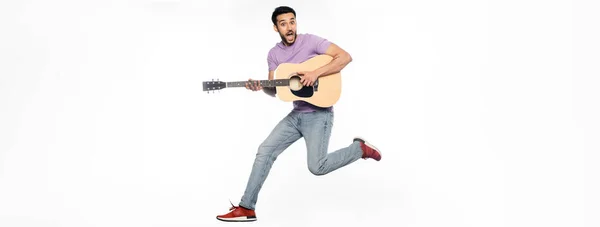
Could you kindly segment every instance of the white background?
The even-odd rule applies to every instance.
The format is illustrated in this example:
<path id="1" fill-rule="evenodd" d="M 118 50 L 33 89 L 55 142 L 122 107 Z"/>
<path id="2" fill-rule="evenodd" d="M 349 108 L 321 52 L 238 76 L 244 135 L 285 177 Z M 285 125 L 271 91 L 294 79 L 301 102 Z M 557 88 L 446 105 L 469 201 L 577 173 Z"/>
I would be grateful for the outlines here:
<path id="1" fill-rule="evenodd" d="M 291 109 L 291 104 L 240 88 L 213 94 L 202 93 L 201 82 L 213 79 L 232 81 L 267 78 L 266 53 L 279 39 L 270 22 L 271 11 L 278 5 L 290 5 L 298 11 L 298 33 L 313 33 L 333 41 L 352 54 L 354 60 L 343 72 L 343 95 L 335 108 L 335 122 L 329 149 L 345 147 L 356 134 L 366 137 L 383 151 L 383 161 L 361 160 L 328 175 L 316 177 L 307 170 L 304 140 L 295 143 L 278 158 L 259 196 L 255 226 L 600 226 L 599 142 L 600 135 L 599 80 L 600 43 L 598 4 L 591 1 L 282 1 L 74 1 L 36 1 L 1 1 L 0 10 L 0 226 L 231 226 L 214 219 L 240 200 L 258 146 L 277 122 Z"/>

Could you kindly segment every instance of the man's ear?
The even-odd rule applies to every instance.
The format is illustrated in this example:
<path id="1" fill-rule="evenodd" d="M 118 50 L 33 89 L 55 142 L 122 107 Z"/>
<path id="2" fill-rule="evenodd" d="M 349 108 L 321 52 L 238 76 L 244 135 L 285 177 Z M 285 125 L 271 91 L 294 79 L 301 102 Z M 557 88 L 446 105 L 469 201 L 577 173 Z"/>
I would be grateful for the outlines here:
<path id="1" fill-rule="evenodd" d="M 273 25 L 273 28 L 275 32 L 278 32 L 277 26 L 275 25 Z"/>

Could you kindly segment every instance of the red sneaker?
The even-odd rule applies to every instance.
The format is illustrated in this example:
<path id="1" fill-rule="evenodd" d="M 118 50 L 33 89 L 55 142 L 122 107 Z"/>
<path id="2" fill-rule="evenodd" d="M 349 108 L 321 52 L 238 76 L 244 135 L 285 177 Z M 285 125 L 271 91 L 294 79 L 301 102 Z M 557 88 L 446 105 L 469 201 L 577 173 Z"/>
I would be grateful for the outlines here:
<path id="1" fill-rule="evenodd" d="M 219 220 L 229 222 L 245 222 L 256 221 L 257 219 L 254 210 L 247 209 L 243 207 L 237 206 L 233 206 L 235 205 L 231 204 L 232 206 L 229 213 L 222 215 L 218 215 L 216 218 Z"/>
<path id="2" fill-rule="evenodd" d="M 362 138 L 358 137 L 355 137 L 353 141 L 359 141 L 360 143 L 360 145 L 363 151 L 363 155 L 362 158 L 364 159 L 371 158 L 377 161 L 380 161 L 381 159 L 381 152 L 376 147 L 371 144 L 370 144 Z"/>

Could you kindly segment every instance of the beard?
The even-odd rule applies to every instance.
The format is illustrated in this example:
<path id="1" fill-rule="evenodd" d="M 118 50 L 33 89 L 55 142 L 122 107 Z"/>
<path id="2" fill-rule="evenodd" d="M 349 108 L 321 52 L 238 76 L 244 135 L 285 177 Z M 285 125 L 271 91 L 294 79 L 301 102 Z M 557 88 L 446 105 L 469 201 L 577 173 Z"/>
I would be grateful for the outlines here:
<path id="1" fill-rule="evenodd" d="M 281 34 L 280 32 L 280 36 L 282 40 L 285 44 L 289 45 L 293 44 L 296 40 L 297 36 L 296 32 L 287 32 L 289 33 Z M 287 35 L 291 35 L 293 37 L 292 41 L 288 41 L 288 37 L 290 37 Z"/>

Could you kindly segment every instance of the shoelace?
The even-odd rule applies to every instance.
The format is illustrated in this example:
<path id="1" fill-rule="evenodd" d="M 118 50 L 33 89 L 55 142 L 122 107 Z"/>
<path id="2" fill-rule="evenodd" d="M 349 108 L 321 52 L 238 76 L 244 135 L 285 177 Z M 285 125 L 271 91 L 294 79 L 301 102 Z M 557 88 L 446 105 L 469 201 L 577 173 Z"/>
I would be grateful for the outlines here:
<path id="1" fill-rule="evenodd" d="M 236 209 L 240 207 L 234 205 L 231 201 L 230 199 L 230 203 L 232 207 L 228 209 L 230 210 L 229 211 L 235 210 Z"/>

